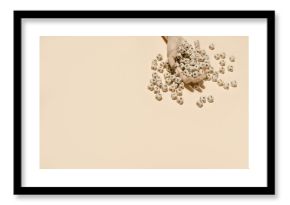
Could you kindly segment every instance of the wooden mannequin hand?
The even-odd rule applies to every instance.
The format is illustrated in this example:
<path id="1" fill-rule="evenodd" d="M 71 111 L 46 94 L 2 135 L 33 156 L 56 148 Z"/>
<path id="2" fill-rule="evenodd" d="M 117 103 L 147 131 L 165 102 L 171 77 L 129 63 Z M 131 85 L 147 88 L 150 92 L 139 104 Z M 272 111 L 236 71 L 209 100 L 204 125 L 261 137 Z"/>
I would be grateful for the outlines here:
<path id="1" fill-rule="evenodd" d="M 180 36 L 169 36 L 167 37 L 162 37 L 167 44 L 167 55 L 169 64 L 171 68 L 175 69 L 175 72 L 179 73 L 180 76 L 185 85 L 189 90 L 193 91 L 195 89 L 194 88 L 198 90 L 199 91 L 204 88 L 203 85 L 203 81 L 206 77 L 206 74 L 203 74 L 199 76 L 194 78 L 194 77 L 185 76 L 182 71 L 181 68 L 176 66 L 176 61 L 175 61 L 177 54 L 178 45 L 184 40 L 184 38 Z"/>

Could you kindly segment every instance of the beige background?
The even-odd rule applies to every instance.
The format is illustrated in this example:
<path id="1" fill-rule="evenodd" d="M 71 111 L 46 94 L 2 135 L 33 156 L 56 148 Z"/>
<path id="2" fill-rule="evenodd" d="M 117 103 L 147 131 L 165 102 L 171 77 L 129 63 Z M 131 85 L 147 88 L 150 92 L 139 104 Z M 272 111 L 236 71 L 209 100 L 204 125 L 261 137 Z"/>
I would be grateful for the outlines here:
<path id="1" fill-rule="evenodd" d="M 199 39 L 202 47 L 210 53 L 212 64 L 216 67 L 216 62 L 213 58 L 214 53 L 225 51 L 228 55 L 232 54 L 236 56 L 235 72 L 225 74 L 221 79 L 238 81 L 238 88 L 228 90 L 218 87 L 214 82 L 205 82 L 206 88 L 202 94 L 212 94 L 215 98 L 215 103 L 205 105 L 201 110 L 194 104 L 201 94 L 194 92 L 184 91 L 185 104 L 181 106 L 171 100 L 169 94 L 163 95 L 164 99 L 160 102 L 156 101 L 152 93 L 148 91 L 146 87 L 151 75 L 150 65 L 153 58 L 159 53 L 166 55 L 166 47 L 160 37 L 40 37 L 40 66 L 41 70 L 40 83 L 40 168 L 47 168 L 248 168 L 248 37 L 185 37 L 192 43 L 195 39 Z M 216 50 L 211 52 L 207 48 L 212 41 L 216 46 Z"/>

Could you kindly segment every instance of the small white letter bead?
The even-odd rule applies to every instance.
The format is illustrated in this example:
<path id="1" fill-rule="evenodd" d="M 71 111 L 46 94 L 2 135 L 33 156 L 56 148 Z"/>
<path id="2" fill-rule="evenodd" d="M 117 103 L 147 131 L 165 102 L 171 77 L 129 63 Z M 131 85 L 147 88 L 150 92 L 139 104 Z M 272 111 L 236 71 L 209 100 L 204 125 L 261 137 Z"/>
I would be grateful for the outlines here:
<path id="1" fill-rule="evenodd" d="M 172 100 L 176 100 L 177 98 L 177 94 L 173 92 L 172 94 L 171 92 L 171 98 Z"/>
<path id="2" fill-rule="evenodd" d="M 203 107 L 203 103 L 199 101 L 197 101 L 196 104 L 199 108 L 202 108 Z"/>
<path id="3" fill-rule="evenodd" d="M 164 68 L 160 67 L 156 70 L 160 73 L 163 73 L 163 69 Z"/>
<path id="4" fill-rule="evenodd" d="M 212 95 L 209 95 L 207 98 L 207 99 L 209 103 L 213 103 L 214 101 L 214 99 Z"/>
<path id="5" fill-rule="evenodd" d="M 218 60 L 220 59 L 220 54 L 215 54 L 214 57 L 217 61 Z"/>
<path id="6" fill-rule="evenodd" d="M 167 85 L 163 85 L 162 87 L 162 91 L 165 92 L 169 91 L 168 90 L 168 86 Z"/>
<path id="7" fill-rule="evenodd" d="M 176 89 L 174 85 L 173 84 L 169 86 L 169 91 L 174 92 L 175 92 L 175 88 Z"/>
<path id="8" fill-rule="evenodd" d="M 219 68 L 219 72 L 222 74 L 226 73 L 225 72 L 225 68 L 223 66 Z"/>
<path id="9" fill-rule="evenodd" d="M 231 65 L 230 64 L 227 68 L 227 69 L 229 72 L 233 72 L 233 66 Z"/>
<path id="10" fill-rule="evenodd" d="M 210 50 L 214 50 L 215 48 L 214 44 L 210 44 L 209 47 Z"/>
<path id="11" fill-rule="evenodd" d="M 217 75 L 213 75 L 212 78 L 212 82 L 217 82 L 218 78 L 218 76 Z"/>
<path id="12" fill-rule="evenodd" d="M 172 82 L 174 82 L 176 77 L 173 75 L 171 75 L 170 78 Z"/>
<path id="13" fill-rule="evenodd" d="M 223 86 L 224 84 L 224 83 L 220 78 L 217 82 L 217 83 L 219 86 Z"/>
<path id="14" fill-rule="evenodd" d="M 219 74 L 217 71 L 216 71 L 214 71 L 213 75 L 216 75 L 218 78 Z"/>
<path id="15" fill-rule="evenodd" d="M 167 70 L 169 69 L 169 62 L 167 60 L 164 64 L 163 68 Z"/>
<path id="16" fill-rule="evenodd" d="M 237 87 L 237 82 L 235 81 L 231 81 L 231 86 L 233 87 Z"/>
<path id="17" fill-rule="evenodd" d="M 229 59 L 231 62 L 235 62 L 235 57 L 234 56 L 230 56 Z"/>
<path id="18" fill-rule="evenodd" d="M 150 80 L 150 83 L 154 85 L 157 83 L 157 80 L 154 78 Z"/>
<path id="19" fill-rule="evenodd" d="M 212 77 L 210 73 L 207 73 L 206 78 L 207 80 L 211 80 Z"/>
<path id="20" fill-rule="evenodd" d="M 197 64 L 193 66 L 193 70 L 199 70 L 199 67 L 201 67 Z"/>
<path id="21" fill-rule="evenodd" d="M 170 77 L 168 78 L 166 78 L 165 81 L 167 85 L 170 85 L 172 81 Z"/>
<path id="22" fill-rule="evenodd" d="M 153 72 L 152 75 L 153 78 L 156 79 L 158 78 L 158 73 L 157 72 Z"/>
<path id="23" fill-rule="evenodd" d="M 223 89 L 229 89 L 229 83 L 225 83 L 223 87 L 225 88 Z"/>
<path id="24" fill-rule="evenodd" d="M 155 86 L 154 87 L 154 93 L 156 94 L 160 92 L 160 91 L 159 87 Z"/>
<path id="25" fill-rule="evenodd" d="M 199 76 L 199 72 L 197 71 L 193 71 L 192 73 L 192 77 L 195 78 Z"/>
<path id="26" fill-rule="evenodd" d="M 225 66 L 225 62 L 226 61 L 222 60 L 218 63 L 222 66 Z"/>
<path id="27" fill-rule="evenodd" d="M 178 87 L 178 88 L 183 89 L 184 89 L 184 84 L 185 83 L 181 82 Z"/>
<path id="28" fill-rule="evenodd" d="M 190 77 L 191 74 L 190 73 L 188 70 L 184 70 L 183 73 L 185 76 Z"/>
<path id="29" fill-rule="evenodd" d="M 181 79 L 180 77 L 176 77 L 175 79 L 175 83 L 180 84 L 182 80 Z"/>
<path id="30" fill-rule="evenodd" d="M 209 66 L 208 71 L 208 73 L 213 73 L 214 72 L 214 68 L 211 66 Z"/>
<path id="31" fill-rule="evenodd" d="M 156 59 L 154 59 L 151 64 L 153 66 L 157 66 L 157 64 L 158 64 Z"/>
<path id="32" fill-rule="evenodd" d="M 203 68 L 208 69 L 209 69 L 210 66 L 209 63 L 205 62 L 203 65 Z"/>
<path id="33" fill-rule="evenodd" d="M 161 80 L 158 80 L 156 84 L 159 88 L 162 88 L 162 84 L 163 85 Z"/>
<path id="34" fill-rule="evenodd" d="M 178 86 L 178 84 L 174 82 L 173 81 L 172 86 L 174 86 L 175 90 Z"/>
<path id="35" fill-rule="evenodd" d="M 201 97 L 200 98 L 200 102 L 202 103 L 206 103 L 206 98 L 207 97 L 203 96 Z"/>
<path id="36" fill-rule="evenodd" d="M 170 77 L 170 75 L 167 71 L 165 74 L 164 72 L 164 78 L 166 78 Z"/>
<path id="37" fill-rule="evenodd" d="M 178 88 L 177 90 L 176 88 L 176 93 L 178 96 L 182 96 L 183 92 L 182 94 L 182 89 Z"/>
<path id="38" fill-rule="evenodd" d="M 181 105 L 183 104 L 183 98 L 180 96 L 178 96 L 177 99 L 177 103 Z"/>
<path id="39" fill-rule="evenodd" d="M 151 68 L 151 69 L 155 71 L 156 69 L 157 71 L 157 66 L 156 65 L 152 65 Z"/>
<path id="40" fill-rule="evenodd" d="M 147 87 L 149 89 L 147 90 L 153 91 L 154 89 L 154 85 L 150 83 Z"/>
<path id="41" fill-rule="evenodd" d="M 162 95 L 159 93 L 158 92 L 155 96 L 156 100 L 161 101 L 162 99 Z"/>
<path id="42" fill-rule="evenodd" d="M 222 52 L 220 55 L 221 59 L 225 59 L 226 55 L 225 52 Z"/>
<path id="43" fill-rule="evenodd" d="M 158 61 L 162 61 L 163 58 L 161 54 L 158 54 L 156 57 L 156 58 Z"/>

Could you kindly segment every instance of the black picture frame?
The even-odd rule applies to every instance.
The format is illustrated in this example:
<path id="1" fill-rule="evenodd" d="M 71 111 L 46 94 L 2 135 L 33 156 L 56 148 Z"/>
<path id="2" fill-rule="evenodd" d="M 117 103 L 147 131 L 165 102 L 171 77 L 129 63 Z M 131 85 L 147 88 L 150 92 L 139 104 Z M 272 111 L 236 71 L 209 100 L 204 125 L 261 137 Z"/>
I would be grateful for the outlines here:
<path id="1" fill-rule="evenodd" d="M 275 194 L 275 85 L 275 11 L 14 11 L 14 195 L 46 195 L 50 194 L 57 195 L 134 195 L 220 195 L 271 195 Z M 265 187 L 26 187 L 22 186 L 22 148 L 21 150 L 22 142 L 22 99 L 22 69 L 21 64 L 22 60 L 21 45 L 22 34 L 21 33 L 22 19 L 30 19 L 33 18 L 43 19 L 54 18 L 124 18 L 138 18 L 142 19 L 151 18 L 190 18 L 247 19 L 267 19 L 267 81 L 271 83 L 271 87 L 267 82 L 267 186 Z"/>

